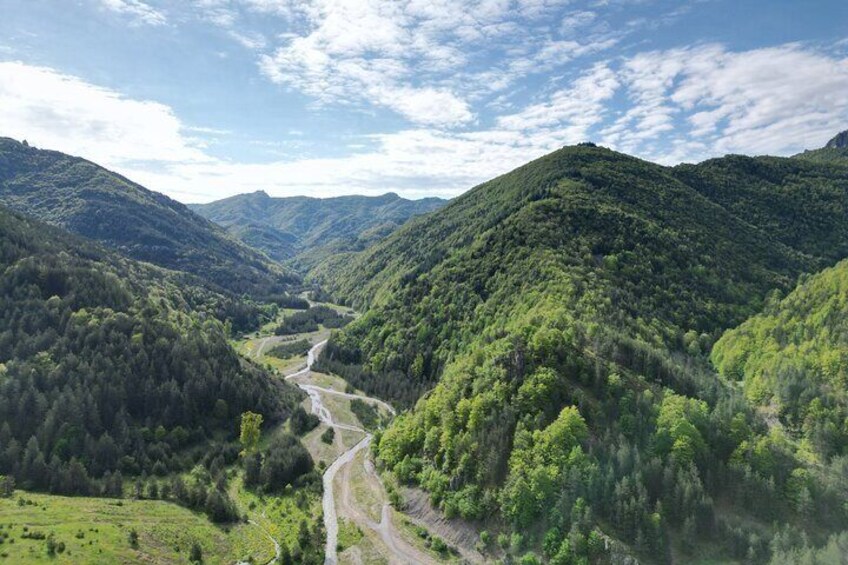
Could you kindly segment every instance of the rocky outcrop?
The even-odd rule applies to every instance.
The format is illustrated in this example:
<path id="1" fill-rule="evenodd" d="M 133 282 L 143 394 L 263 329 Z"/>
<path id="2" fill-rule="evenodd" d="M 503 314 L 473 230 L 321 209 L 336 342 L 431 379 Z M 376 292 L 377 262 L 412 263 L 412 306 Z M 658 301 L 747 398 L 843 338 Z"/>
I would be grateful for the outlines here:
<path id="1" fill-rule="evenodd" d="M 825 147 L 833 149 L 839 149 L 848 148 L 848 129 L 838 134 L 827 143 Z"/>

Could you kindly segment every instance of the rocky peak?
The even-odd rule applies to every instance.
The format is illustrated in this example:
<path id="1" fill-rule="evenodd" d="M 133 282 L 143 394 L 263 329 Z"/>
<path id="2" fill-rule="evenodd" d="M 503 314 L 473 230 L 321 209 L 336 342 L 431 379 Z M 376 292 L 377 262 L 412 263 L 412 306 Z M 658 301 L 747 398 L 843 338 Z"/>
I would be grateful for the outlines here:
<path id="1" fill-rule="evenodd" d="M 827 143 L 825 147 L 827 148 L 836 149 L 848 148 L 848 129 L 838 134 Z"/>

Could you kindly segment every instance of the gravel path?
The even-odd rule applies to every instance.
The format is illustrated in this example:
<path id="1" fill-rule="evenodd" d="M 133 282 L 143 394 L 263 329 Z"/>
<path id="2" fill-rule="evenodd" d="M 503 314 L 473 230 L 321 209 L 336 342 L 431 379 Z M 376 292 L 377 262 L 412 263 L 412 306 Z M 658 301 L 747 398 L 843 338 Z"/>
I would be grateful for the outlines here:
<path id="1" fill-rule="evenodd" d="M 393 414 L 395 410 L 384 401 L 366 396 L 341 392 L 304 383 L 296 384 L 310 396 L 313 413 L 326 425 L 338 429 L 362 432 L 366 436 L 355 445 L 340 455 L 326 470 L 323 476 L 323 498 L 322 502 L 325 528 L 327 536 L 325 550 L 325 565 L 336 565 L 338 561 L 337 549 L 338 539 L 338 520 L 333 483 L 338 472 L 353 461 L 358 453 L 369 446 L 373 436 L 365 430 L 359 427 L 336 423 L 331 412 L 322 402 L 321 394 L 330 394 L 352 399 L 357 398 L 380 405 Z M 433 559 L 404 540 L 397 531 L 391 518 L 391 508 L 381 481 L 373 468 L 368 466 L 366 457 L 366 475 L 369 482 L 383 500 L 381 521 L 377 523 L 369 519 L 351 503 L 350 497 L 349 472 L 343 474 L 341 507 L 362 527 L 369 528 L 376 532 L 391 554 L 389 562 L 402 564 L 417 563 L 434 563 Z M 326 344 L 326 339 L 314 345 L 308 353 L 306 367 L 285 377 L 288 380 L 309 374 L 320 350 Z"/>

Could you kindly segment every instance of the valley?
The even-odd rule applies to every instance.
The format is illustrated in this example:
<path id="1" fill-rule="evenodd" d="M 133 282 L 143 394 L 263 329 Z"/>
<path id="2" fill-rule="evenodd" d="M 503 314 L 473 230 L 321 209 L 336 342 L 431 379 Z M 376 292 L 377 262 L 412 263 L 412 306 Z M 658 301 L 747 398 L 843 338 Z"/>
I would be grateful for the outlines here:
<path id="1" fill-rule="evenodd" d="M 617 0 L 0 0 L 0 565 L 848 565 L 848 1 Z"/>
<path id="2" fill-rule="evenodd" d="M 395 196 L 342 209 L 317 233 L 302 225 L 312 201 L 289 219 L 307 241 L 284 266 L 177 205 L 165 202 L 93 165 L 0 142 L 0 158 L 25 160 L 0 185 L 23 212 L 0 208 L 0 548 L 0 562 L 175 562 L 287 564 L 730 562 L 775 563 L 842 549 L 848 527 L 845 474 L 848 443 L 844 314 L 847 246 L 848 171 L 839 159 L 841 145 L 791 158 L 729 156 L 694 165 L 662 166 L 589 144 L 565 147 L 419 214 Z M 177 213 L 231 258 L 199 258 L 179 240 L 170 243 L 191 262 L 140 262 L 112 237 L 94 238 L 65 232 L 80 208 L 68 204 L 57 219 L 45 208 L 28 215 L 71 163 L 98 190 L 66 194 L 69 203 L 127 190 L 143 202 L 147 219 L 160 230 Z M 398 222 L 384 232 L 341 230 L 347 212 Z M 241 219 L 243 198 L 209 208 Z M 22 189 L 34 177 L 40 190 Z"/>
<path id="3" fill-rule="evenodd" d="M 370 447 L 375 429 L 367 429 L 351 410 L 349 401 L 363 401 L 374 408 L 380 422 L 388 422 L 397 414 L 389 404 L 351 389 L 346 382 L 335 376 L 317 373 L 312 370 L 313 364 L 326 344 L 326 333 L 319 332 L 314 334 L 296 335 L 295 339 L 307 338 L 314 343 L 305 358 L 298 358 L 289 366 L 306 365 L 297 370 L 285 372 L 283 379 L 297 385 L 307 394 L 309 411 L 319 417 L 320 425 L 303 439 L 319 467 L 326 467 L 323 476 L 323 521 L 326 534 L 325 563 L 330 564 L 386 562 L 391 563 L 435 563 L 443 560 L 437 552 L 430 553 L 409 531 L 405 531 L 398 525 L 403 518 L 391 505 L 385 488 L 371 458 Z M 339 537 L 340 523 L 346 528 L 355 530 L 362 537 L 356 543 L 348 545 Z M 257 344 L 279 342 L 279 337 L 261 336 L 251 337 L 251 342 Z M 319 439 L 329 428 L 336 431 L 329 445 Z M 264 348 L 260 344 L 253 349 L 255 359 L 262 361 Z"/>

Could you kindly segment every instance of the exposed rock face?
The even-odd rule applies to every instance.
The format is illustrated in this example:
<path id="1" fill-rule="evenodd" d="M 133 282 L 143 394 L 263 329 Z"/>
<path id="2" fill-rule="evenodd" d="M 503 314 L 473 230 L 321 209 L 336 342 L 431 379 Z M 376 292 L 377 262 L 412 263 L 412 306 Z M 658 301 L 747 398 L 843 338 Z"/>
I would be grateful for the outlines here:
<path id="1" fill-rule="evenodd" d="M 826 148 L 840 149 L 844 148 L 848 148 L 848 130 L 847 130 L 840 133 L 833 138 L 826 144 Z"/>

